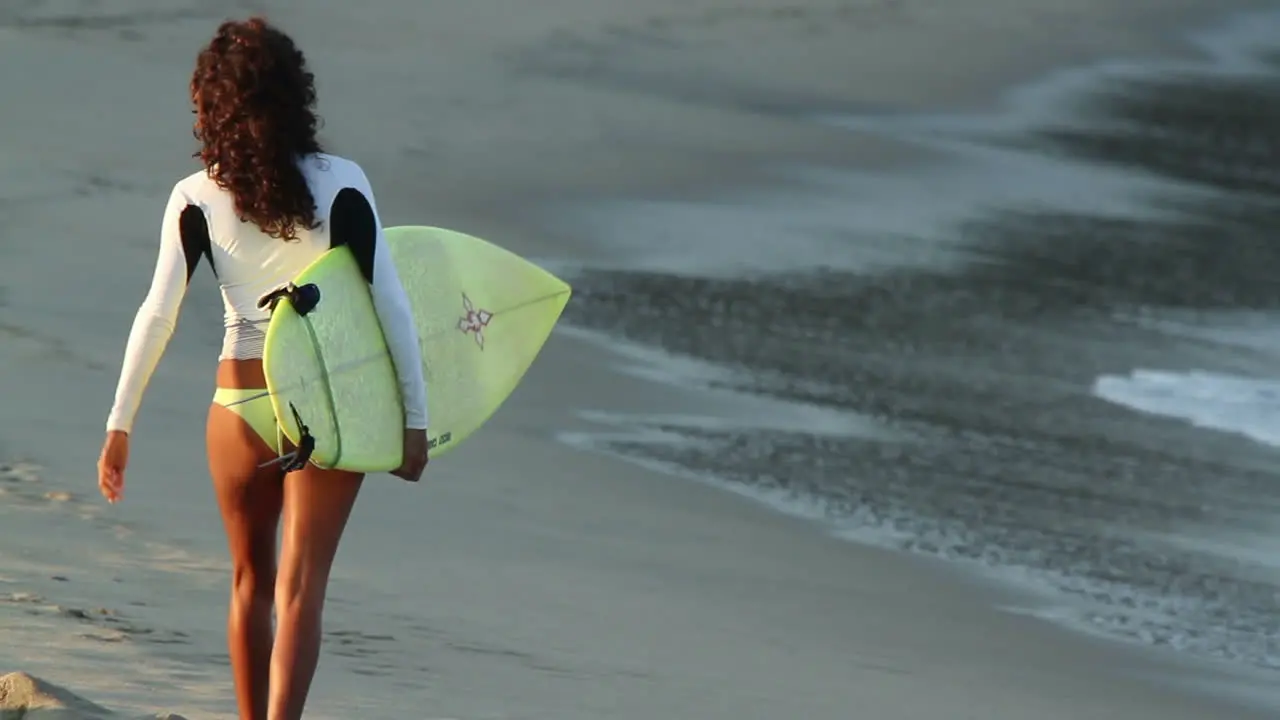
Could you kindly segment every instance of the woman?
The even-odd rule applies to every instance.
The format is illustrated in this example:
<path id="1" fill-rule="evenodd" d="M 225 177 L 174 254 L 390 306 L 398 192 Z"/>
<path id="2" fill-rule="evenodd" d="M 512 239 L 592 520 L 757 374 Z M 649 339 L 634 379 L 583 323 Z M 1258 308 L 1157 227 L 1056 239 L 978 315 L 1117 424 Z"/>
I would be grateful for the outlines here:
<path id="1" fill-rule="evenodd" d="M 198 57 L 190 85 L 202 169 L 175 184 L 161 221 L 159 255 L 151 287 L 133 322 L 99 463 L 99 488 L 110 503 L 121 500 L 132 425 L 145 388 L 173 332 L 190 277 L 204 258 L 221 285 L 226 323 L 206 432 L 208 462 L 228 541 L 232 567 L 228 638 L 240 718 L 299 719 L 318 659 L 322 609 L 331 563 L 364 476 L 309 466 L 289 473 L 276 459 L 282 454 L 261 360 L 268 313 L 258 302 L 331 247 L 349 245 L 366 277 L 401 384 L 405 410 L 404 463 L 394 474 L 417 482 L 427 462 L 426 401 L 418 342 L 407 301 L 386 247 L 369 182 L 358 164 L 323 152 L 317 140 L 313 77 L 293 40 L 260 18 L 222 24 Z M 284 524 L 278 566 L 276 555 L 277 528 L 283 514 Z M 272 635 L 272 607 L 276 611 L 277 633 Z"/>

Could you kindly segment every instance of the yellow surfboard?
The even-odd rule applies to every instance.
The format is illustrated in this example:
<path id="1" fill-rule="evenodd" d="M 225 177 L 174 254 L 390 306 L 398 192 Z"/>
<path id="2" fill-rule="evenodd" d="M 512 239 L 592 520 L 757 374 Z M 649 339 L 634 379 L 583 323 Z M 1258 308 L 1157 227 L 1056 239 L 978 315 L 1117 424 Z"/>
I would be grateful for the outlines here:
<path id="1" fill-rule="evenodd" d="M 424 225 L 385 228 L 389 251 L 407 293 L 420 338 L 429 414 L 428 438 L 433 458 L 447 452 L 477 431 L 514 390 L 548 338 L 571 295 L 571 287 L 547 271 L 490 242 L 455 231 Z M 299 419 L 315 443 L 309 461 L 321 467 L 363 472 L 386 472 L 401 464 L 404 421 L 399 385 L 368 288 L 349 249 L 341 246 L 322 255 L 292 281 L 297 286 L 315 285 L 319 301 L 303 315 L 288 296 L 276 303 L 265 337 L 264 364 L 268 388 L 283 435 L 296 444 L 302 440 Z"/>

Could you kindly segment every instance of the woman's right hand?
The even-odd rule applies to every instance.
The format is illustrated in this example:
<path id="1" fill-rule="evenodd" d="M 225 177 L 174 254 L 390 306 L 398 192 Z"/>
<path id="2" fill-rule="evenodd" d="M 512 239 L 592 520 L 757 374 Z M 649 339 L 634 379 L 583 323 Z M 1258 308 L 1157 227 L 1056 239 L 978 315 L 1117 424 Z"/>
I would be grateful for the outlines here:
<path id="1" fill-rule="evenodd" d="M 428 463 L 428 443 L 426 429 L 405 428 L 404 432 L 403 451 L 403 457 L 401 466 L 390 474 L 411 482 L 418 482 Z"/>
<path id="2" fill-rule="evenodd" d="M 114 504 L 122 498 L 124 487 L 124 477 L 129 455 L 129 435 L 123 431 L 115 430 L 107 433 L 98 463 L 98 483 L 100 491 L 109 502 Z"/>

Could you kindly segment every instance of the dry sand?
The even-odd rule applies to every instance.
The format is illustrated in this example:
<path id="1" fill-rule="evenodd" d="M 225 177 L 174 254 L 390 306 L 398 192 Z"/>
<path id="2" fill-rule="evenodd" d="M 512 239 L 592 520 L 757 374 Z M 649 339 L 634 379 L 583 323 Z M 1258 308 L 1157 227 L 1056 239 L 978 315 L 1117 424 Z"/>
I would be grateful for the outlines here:
<path id="1" fill-rule="evenodd" d="M 327 644 L 311 716 L 507 718 L 944 718 L 1250 718 L 1245 710 L 1181 691 L 1168 660 L 1075 636 L 992 607 L 998 597 L 923 563 L 842 542 L 729 494 L 553 443 L 554 432 L 578 425 L 577 408 L 647 410 L 701 399 L 617 375 L 606 352 L 562 333 L 484 435 L 433 466 L 418 488 L 379 477 L 362 499 L 338 568 L 329 624 L 370 633 L 380 623 L 397 648 L 380 674 L 343 662 Z M 1106 57 L 1189 51 L 1169 33 L 1227 10 L 1206 0 L 913 0 L 875 2 L 650 0 L 430 3 L 265 2 L 273 18 L 295 33 L 316 67 L 330 148 L 367 166 L 387 222 L 445 224 L 489 237 L 528 255 L 570 261 L 609 256 L 593 239 L 541 233 L 526 217 L 546 201 L 647 191 L 676 195 L 746 180 L 777 159 L 885 166 L 918 158 L 905 148 L 804 122 L 805 112 L 936 108 L 990 102 L 999 89 L 1059 64 Z M 0 600 L 37 609 L 0 615 L 0 672 L 25 670 L 134 715 L 166 709 L 190 717 L 229 717 L 234 708 L 220 637 L 225 589 L 221 538 L 204 471 L 202 433 L 220 330 L 220 308 L 206 272 L 198 275 L 175 338 L 143 404 L 124 504 L 106 509 L 93 496 L 93 466 L 128 326 L 151 273 L 159 211 L 170 184 L 193 168 L 185 85 L 193 54 L 218 20 L 265 4 L 146 0 L 88 3 L 67 1 L 0 5 L 0 376 L 0 460 L 30 459 L 36 466 L 0 483 L 10 500 L 0 512 Z M 38 608 L 73 610 L 81 603 L 146 607 L 146 621 L 187 638 L 188 655 L 150 655 L 141 631 L 105 621 L 68 630 Z M 72 718 L 105 711 L 77 700 L 66 704 Z M 3 717 L 24 717 L 11 693 Z"/>

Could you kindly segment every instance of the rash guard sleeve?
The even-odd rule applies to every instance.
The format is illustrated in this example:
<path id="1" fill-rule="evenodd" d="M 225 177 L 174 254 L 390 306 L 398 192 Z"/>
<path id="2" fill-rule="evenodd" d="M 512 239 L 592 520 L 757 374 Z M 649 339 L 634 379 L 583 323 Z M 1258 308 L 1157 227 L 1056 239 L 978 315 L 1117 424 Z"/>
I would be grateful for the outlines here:
<path id="1" fill-rule="evenodd" d="M 200 255 L 188 259 L 181 233 L 182 215 L 188 207 L 188 200 L 175 185 L 164 210 L 161 225 L 159 250 L 150 287 L 135 316 L 125 349 L 123 365 L 106 425 L 107 430 L 130 432 L 147 385 L 174 331 L 191 272 Z"/>
<path id="2" fill-rule="evenodd" d="M 428 425 L 427 392 L 423 371 L 420 342 L 407 296 L 390 254 L 370 183 L 363 171 L 354 173 L 354 187 L 342 190 L 335 200 L 332 216 L 335 228 L 341 228 L 342 241 L 351 246 L 364 275 L 370 284 L 372 298 L 397 375 L 403 400 L 406 428 L 426 429 Z"/>

